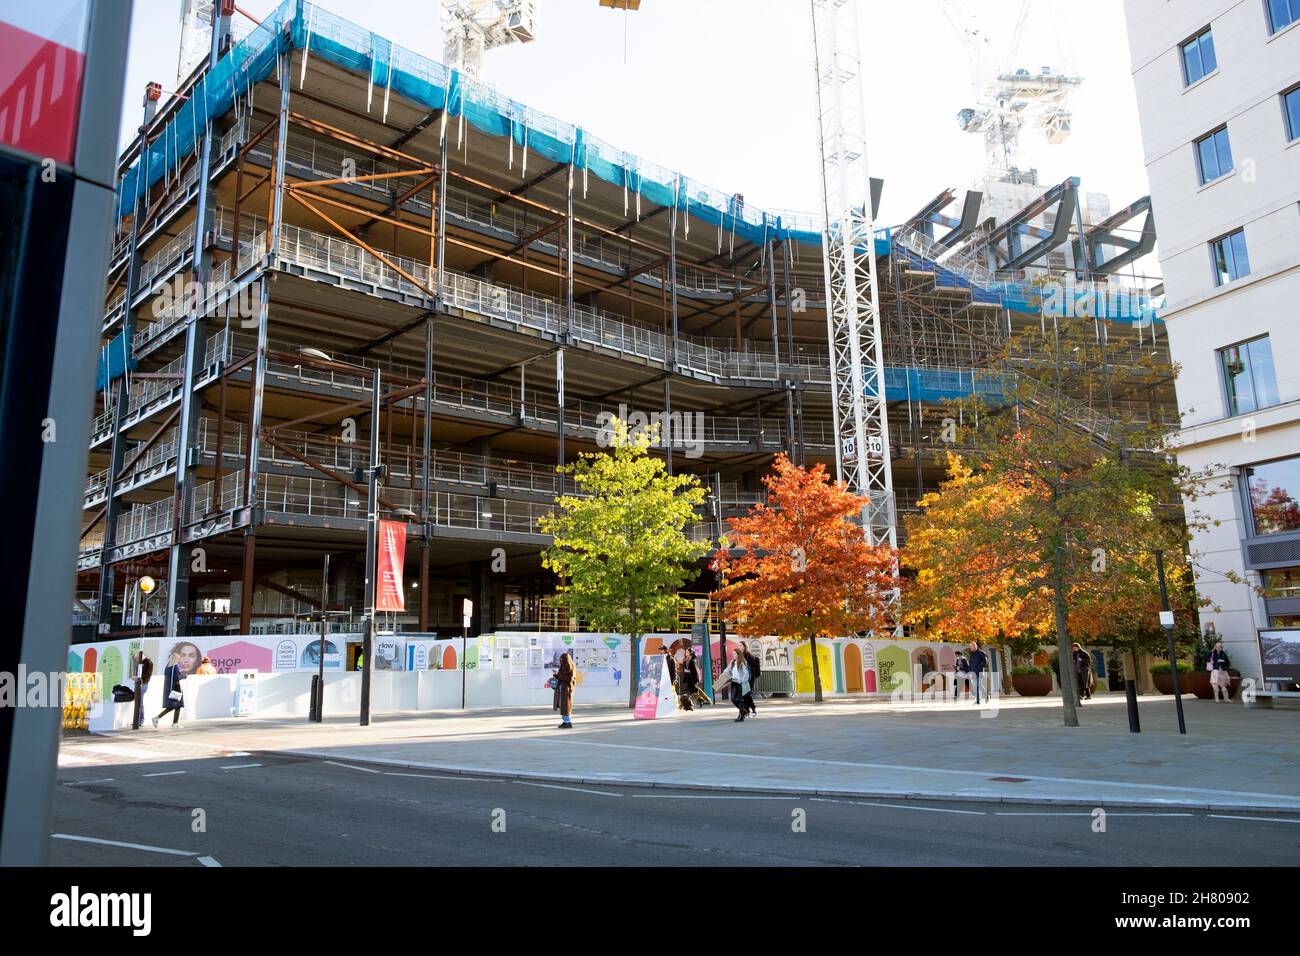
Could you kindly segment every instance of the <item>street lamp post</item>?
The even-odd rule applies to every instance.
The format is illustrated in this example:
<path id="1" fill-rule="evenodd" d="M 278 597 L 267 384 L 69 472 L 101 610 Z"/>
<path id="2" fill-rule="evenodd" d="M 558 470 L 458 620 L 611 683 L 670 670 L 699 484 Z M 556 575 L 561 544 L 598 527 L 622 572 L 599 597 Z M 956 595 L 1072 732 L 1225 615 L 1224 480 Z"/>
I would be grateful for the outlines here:
<path id="1" fill-rule="evenodd" d="M 379 433 L 381 377 L 379 368 L 372 370 L 372 397 L 370 451 L 369 457 L 366 538 L 366 549 L 363 634 L 360 712 L 360 726 L 370 725 L 371 684 L 376 588 L 378 491 L 381 467 L 379 463 Z"/>
<path id="2" fill-rule="evenodd" d="M 1174 634 L 1174 616 L 1168 599 L 1162 551 L 1157 550 L 1155 554 L 1161 601 L 1160 622 L 1166 632 L 1169 660 L 1180 734 L 1186 734 L 1186 728 L 1179 681 L 1177 655 Z"/>
<path id="3" fill-rule="evenodd" d="M 137 583 L 139 594 L 137 601 L 138 612 L 140 619 L 139 641 L 140 647 L 136 663 L 136 668 L 133 680 L 135 692 L 134 698 L 132 729 L 137 731 L 142 723 L 143 715 L 142 684 L 143 644 L 147 619 L 147 607 L 149 598 L 156 587 L 156 581 L 147 575 L 140 578 Z"/>

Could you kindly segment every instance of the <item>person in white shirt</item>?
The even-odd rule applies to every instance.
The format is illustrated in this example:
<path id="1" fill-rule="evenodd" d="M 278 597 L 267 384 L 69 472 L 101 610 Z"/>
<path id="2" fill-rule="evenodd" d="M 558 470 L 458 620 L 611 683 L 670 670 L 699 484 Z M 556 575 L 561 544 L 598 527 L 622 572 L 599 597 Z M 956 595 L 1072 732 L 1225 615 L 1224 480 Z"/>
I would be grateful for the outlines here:
<path id="1" fill-rule="evenodd" d="M 732 701 L 738 709 L 738 715 L 735 722 L 744 722 L 749 705 L 747 698 L 750 692 L 750 670 L 744 654 L 738 647 L 734 652 L 726 672 L 730 679 L 731 695 Z"/>

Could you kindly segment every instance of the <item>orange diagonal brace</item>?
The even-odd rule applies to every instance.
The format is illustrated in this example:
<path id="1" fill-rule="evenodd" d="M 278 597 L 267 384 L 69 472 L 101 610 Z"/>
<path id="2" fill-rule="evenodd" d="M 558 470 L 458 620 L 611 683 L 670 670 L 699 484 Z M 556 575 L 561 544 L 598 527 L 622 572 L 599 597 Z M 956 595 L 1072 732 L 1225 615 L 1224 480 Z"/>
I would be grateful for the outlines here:
<path id="1" fill-rule="evenodd" d="M 436 297 L 434 292 L 403 269 L 390 260 L 311 203 L 306 200 L 295 191 L 287 190 L 287 194 L 301 205 L 313 212 L 343 235 L 347 237 L 416 286 L 425 292 L 431 297 Z"/>

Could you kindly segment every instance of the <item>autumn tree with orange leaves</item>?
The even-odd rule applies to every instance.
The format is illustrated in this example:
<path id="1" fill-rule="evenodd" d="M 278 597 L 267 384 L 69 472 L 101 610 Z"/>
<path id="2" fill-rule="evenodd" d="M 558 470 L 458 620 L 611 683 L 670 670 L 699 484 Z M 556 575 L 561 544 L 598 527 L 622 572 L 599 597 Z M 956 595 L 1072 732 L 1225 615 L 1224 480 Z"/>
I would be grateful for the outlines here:
<path id="1" fill-rule="evenodd" d="M 921 500 L 921 513 L 909 519 L 904 564 L 916 572 L 912 614 L 928 614 L 950 631 L 968 625 L 1013 636 L 1029 631 L 1054 636 L 1060 661 L 1068 661 L 1073 638 L 1157 628 L 1158 589 L 1152 567 L 1156 550 L 1164 553 L 1173 595 L 1188 591 L 1191 579 L 1186 552 L 1191 530 L 1206 522 L 1192 504 L 1210 479 L 1209 470 L 1197 474 L 1179 465 L 1167 446 L 1166 424 L 1103 399 L 1113 388 L 1104 349 L 1090 320 L 1062 322 L 1021 333 L 1009 341 L 999 366 L 1001 397 L 992 403 L 977 395 L 955 404 L 954 413 L 965 425 L 953 433 L 978 464 L 971 469 L 950 457 L 950 476 L 938 492 Z M 1079 726 L 1073 667 L 1061 667 L 1063 723 L 1069 727 Z M 1175 620 L 1193 630 L 1195 598 L 1190 595 Z M 1174 370 L 1152 368 L 1151 380 L 1168 380 Z"/>
<path id="2" fill-rule="evenodd" d="M 893 628 L 893 594 L 898 586 L 896 550 L 867 543 L 861 526 L 854 522 L 868 501 L 831 481 L 821 463 L 810 470 L 795 465 L 781 454 L 764 482 L 768 492 L 768 503 L 756 505 L 746 517 L 732 519 L 726 547 L 720 549 L 715 566 L 727 583 L 712 595 L 717 600 L 729 602 L 736 609 L 740 633 L 747 636 L 775 635 L 794 640 L 808 640 L 811 649 L 816 702 L 823 699 L 815 639 Z"/>

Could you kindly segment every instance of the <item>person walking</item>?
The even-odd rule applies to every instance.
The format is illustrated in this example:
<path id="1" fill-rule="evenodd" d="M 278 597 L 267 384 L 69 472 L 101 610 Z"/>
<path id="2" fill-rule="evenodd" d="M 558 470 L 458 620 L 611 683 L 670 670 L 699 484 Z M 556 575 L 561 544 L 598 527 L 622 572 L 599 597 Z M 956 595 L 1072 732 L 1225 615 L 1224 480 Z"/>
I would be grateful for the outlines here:
<path id="1" fill-rule="evenodd" d="M 1092 673 L 1093 663 L 1091 655 L 1076 641 L 1072 646 L 1072 658 L 1076 681 L 1077 696 L 1080 703 L 1091 698 L 1090 680 Z"/>
<path id="2" fill-rule="evenodd" d="M 750 690 L 746 697 L 749 715 L 756 716 L 757 710 L 753 695 L 757 692 L 757 684 L 762 668 L 760 657 L 751 652 L 747 643 L 742 642 L 741 646 L 743 650 L 746 663 L 750 672 Z"/>
<path id="3" fill-rule="evenodd" d="M 143 703 L 148 684 L 152 677 L 154 669 L 154 662 L 141 649 L 136 658 L 137 676 L 138 674 L 134 710 L 133 727 L 137 729 L 143 722 Z"/>
<path id="4" fill-rule="evenodd" d="M 974 701 L 977 705 L 981 703 L 982 674 L 987 662 L 986 654 L 981 650 L 977 641 L 972 641 L 969 646 L 968 662 L 969 674 L 975 685 L 975 697 Z"/>
<path id="5" fill-rule="evenodd" d="M 969 663 L 963 651 L 957 650 L 955 657 L 953 673 L 954 677 L 954 702 L 959 699 L 963 685 L 969 697 L 969 674 L 970 668 Z"/>
<path id="6" fill-rule="evenodd" d="M 678 688 L 680 703 L 683 709 L 689 711 L 694 710 L 694 702 L 700 680 L 700 674 L 696 656 L 692 648 L 688 647 L 685 652 L 685 657 L 678 669 Z"/>
<path id="7" fill-rule="evenodd" d="M 172 728 L 179 728 L 179 717 L 184 704 L 183 696 L 180 686 L 185 676 L 179 662 L 181 656 L 173 651 L 168 660 L 168 663 L 164 671 L 164 685 L 163 692 L 164 708 L 152 721 L 154 728 L 158 728 L 160 720 L 170 711 L 173 715 Z"/>
<path id="8" fill-rule="evenodd" d="M 738 715 L 735 722 L 744 722 L 749 707 L 752 703 L 750 681 L 751 677 L 745 654 L 739 646 L 733 652 L 732 658 L 726 672 L 730 680 L 731 698 L 738 711 Z"/>
<path id="9" fill-rule="evenodd" d="M 1209 663 L 1211 671 L 1211 685 L 1216 702 L 1231 701 L 1231 685 L 1230 660 L 1223 648 L 1222 642 L 1216 642 L 1209 658 Z"/>
<path id="10" fill-rule="evenodd" d="M 571 717 L 575 676 L 575 668 L 571 654 L 566 651 L 562 656 L 554 678 L 555 684 L 554 690 L 553 709 L 560 711 L 562 723 L 556 729 L 572 729 Z"/>
<path id="11" fill-rule="evenodd" d="M 668 671 L 670 684 L 675 688 L 677 683 L 677 662 L 667 645 L 661 645 L 662 652 L 667 662 Z"/>

